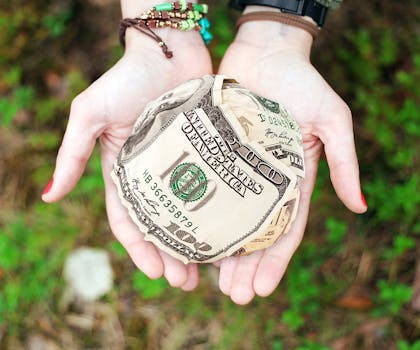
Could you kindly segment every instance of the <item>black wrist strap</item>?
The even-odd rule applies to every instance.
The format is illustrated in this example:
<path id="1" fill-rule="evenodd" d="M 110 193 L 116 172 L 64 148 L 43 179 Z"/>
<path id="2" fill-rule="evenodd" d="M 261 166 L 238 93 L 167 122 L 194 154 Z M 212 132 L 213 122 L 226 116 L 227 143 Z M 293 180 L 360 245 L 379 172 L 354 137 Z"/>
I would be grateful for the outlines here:
<path id="1" fill-rule="evenodd" d="M 328 9 L 327 7 L 322 5 L 314 0 L 230 0 L 230 7 L 234 8 L 238 10 L 243 11 L 247 5 L 251 5 L 266 6 L 275 8 L 279 9 L 284 13 L 286 13 L 303 16 L 309 16 L 316 22 L 319 27 L 323 26 Z"/>

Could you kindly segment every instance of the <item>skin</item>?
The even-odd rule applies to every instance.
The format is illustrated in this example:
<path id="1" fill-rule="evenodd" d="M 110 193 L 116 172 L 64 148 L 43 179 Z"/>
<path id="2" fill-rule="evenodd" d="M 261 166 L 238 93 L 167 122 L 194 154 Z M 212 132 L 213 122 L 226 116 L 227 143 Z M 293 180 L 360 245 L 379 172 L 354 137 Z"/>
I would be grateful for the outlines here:
<path id="1" fill-rule="evenodd" d="M 130 218 L 126 210 L 120 203 L 116 188 L 110 177 L 112 165 L 125 141 L 131 133 L 132 127 L 147 102 L 156 98 L 163 93 L 192 78 L 197 78 L 212 72 L 211 60 L 208 52 L 198 32 L 185 33 L 168 29 L 161 29 L 158 33 L 174 52 L 173 58 L 167 59 L 156 42 L 133 29 L 128 28 L 126 35 L 126 49 L 124 55 L 112 68 L 73 100 L 71 107 L 68 125 L 57 156 L 52 187 L 41 198 L 46 202 L 51 203 L 61 199 L 72 190 L 82 175 L 97 139 L 100 141 L 103 175 L 105 187 L 107 214 L 112 232 L 126 249 L 136 266 L 150 278 L 158 278 L 163 275 L 172 286 L 188 290 L 194 289 L 198 283 L 198 270 L 195 264 L 185 265 L 181 262 L 158 250 L 150 243 L 145 241 Z M 123 17 L 134 17 L 162 1 L 138 1 L 128 0 L 121 2 Z"/>
<path id="2" fill-rule="evenodd" d="M 234 41 L 229 48 L 221 64 L 219 72 L 235 79 L 250 90 L 282 103 L 296 119 L 302 129 L 306 176 L 301 188 L 301 199 L 296 220 L 288 234 L 284 236 L 275 244 L 266 250 L 257 252 L 249 256 L 228 258 L 221 261 L 219 284 L 221 291 L 230 297 L 237 304 L 247 304 L 257 295 L 264 297 L 272 293 L 279 283 L 293 254 L 301 242 L 308 217 L 310 198 L 314 187 L 319 157 L 324 149 L 330 170 L 332 184 L 340 200 L 351 210 L 357 213 L 364 213 L 368 209 L 362 200 L 358 165 L 352 128 L 352 119 L 350 110 L 345 103 L 334 91 L 311 64 L 309 59 L 312 42 L 312 36 L 302 29 L 275 22 L 246 22 L 240 28 Z M 271 9 L 251 6 L 245 12 L 266 11 Z"/>
<path id="3" fill-rule="evenodd" d="M 348 107 L 324 80 L 310 63 L 309 56 L 312 40 L 311 36 L 303 30 L 274 22 L 251 22 L 243 24 L 222 62 L 219 73 L 235 78 L 244 86 L 255 92 L 284 104 L 292 113 L 302 128 L 306 163 L 306 178 L 301 189 L 301 201 L 297 217 L 290 232 L 279 240 L 274 246 L 245 257 L 226 258 L 217 264 L 220 268 L 219 288 L 237 304 L 248 304 L 256 295 L 268 297 L 278 285 L 294 252 L 301 241 L 305 228 L 320 154 L 324 148 L 331 172 L 331 179 L 338 196 L 350 210 L 361 214 L 367 209 L 361 198 L 358 167 L 353 138 L 351 113 Z M 193 290 L 199 283 L 197 264 L 184 264 L 157 249 L 150 243 L 145 241 L 119 200 L 116 188 L 109 175 L 120 148 L 131 133 L 132 126 L 147 102 L 187 80 L 212 73 L 210 56 L 197 32 L 184 33 L 162 28 L 158 33 L 174 52 L 174 57 L 169 60 L 163 55 L 157 43 L 132 29 L 127 29 L 126 50 L 120 61 L 87 89 L 77 96 L 72 103 L 68 125 L 57 157 L 52 186 L 41 198 L 48 203 L 58 201 L 71 191 L 81 177 L 97 139 L 100 143 L 108 219 L 112 232 L 125 248 L 138 268 L 150 278 L 165 277 L 171 286 L 181 288 L 186 291 Z M 133 17 L 162 1 L 144 1 L 122 0 L 123 17 Z M 248 7 L 246 11 L 259 11 L 259 7 Z"/>

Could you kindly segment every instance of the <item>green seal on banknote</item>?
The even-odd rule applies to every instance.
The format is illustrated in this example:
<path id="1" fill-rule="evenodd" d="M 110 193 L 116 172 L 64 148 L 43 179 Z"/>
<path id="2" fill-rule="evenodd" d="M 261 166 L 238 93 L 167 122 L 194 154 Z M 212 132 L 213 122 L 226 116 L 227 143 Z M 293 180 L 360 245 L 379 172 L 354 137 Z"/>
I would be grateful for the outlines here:
<path id="1" fill-rule="evenodd" d="M 299 186 L 305 176 L 302 137 L 299 126 L 286 108 L 279 103 L 249 91 L 233 80 L 220 75 L 208 75 L 201 78 L 188 81 L 148 103 L 134 125 L 132 133 L 123 146 L 115 163 L 111 176 L 117 188 L 120 200 L 139 229 L 139 234 L 158 248 L 185 263 L 210 263 L 229 256 L 243 255 L 267 248 L 289 231 L 295 219 L 299 203 L 300 193 Z"/>
<path id="2" fill-rule="evenodd" d="M 276 102 L 255 94 L 252 95 L 267 109 L 274 113 L 280 113 L 280 107 L 278 103 Z"/>
<path id="3" fill-rule="evenodd" d="M 170 180 L 170 186 L 174 194 L 180 199 L 187 202 L 191 202 L 195 201 L 199 199 L 205 194 L 207 187 L 207 180 L 205 175 L 203 171 L 196 165 L 192 163 L 182 163 L 177 166 L 173 171 Z"/>

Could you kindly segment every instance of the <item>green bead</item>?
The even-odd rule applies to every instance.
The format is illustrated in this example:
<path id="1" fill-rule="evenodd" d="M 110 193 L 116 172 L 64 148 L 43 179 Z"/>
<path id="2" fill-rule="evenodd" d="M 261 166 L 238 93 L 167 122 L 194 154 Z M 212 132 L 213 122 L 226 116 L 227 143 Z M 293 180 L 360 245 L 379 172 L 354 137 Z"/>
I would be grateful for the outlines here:
<path id="1" fill-rule="evenodd" d="M 178 1 L 180 2 L 180 10 L 181 12 L 185 12 L 187 8 L 187 4 L 186 0 L 182 0 Z"/>
<path id="2" fill-rule="evenodd" d="M 161 4 L 157 5 L 154 7 L 156 11 L 170 11 L 174 8 L 173 7 L 172 3 L 163 3 L 165 4 Z"/>
<path id="3" fill-rule="evenodd" d="M 199 12 L 197 11 L 193 11 L 194 16 L 194 20 L 199 21 L 197 20 L 201 19 L 201 16 Z"/>
<path id="4" fill-rule="evenodd" d="M 208 5 L 206 4 L 200 4 L 197 3 L 193 4 L 193 9 L 200 12 L 201 13 L 206 14 L 208 11 Z"/>
<path id="5" fill-rule="evenodd" d="M 187 30 L 188 26 L 188 22 L 186 20 L 182 20 L 180 23 L 180 30 L 185 30 L 183 31 Z"/>
<path id="6" fill-rule="evenodd" d="M 195 3 L 193 5 L 193 9 L 199 12 L 202 12 L 203 9 L 201 4 Z"/>
<path id="7" fill-rule="evenodd" d="M 193 11 L 188 11 L 187 14 L 187 18 L 190 19 L 194 19 L 195 17 L 195 15 Z"/>
<path id="8" fill-rule="evenodd" d="M 195 24 L 195 23 L 192 19 L 188 19 L 187 21 L 188 25 L 188 29 L 186 30 L 192 30 L 194 28 Z"/>

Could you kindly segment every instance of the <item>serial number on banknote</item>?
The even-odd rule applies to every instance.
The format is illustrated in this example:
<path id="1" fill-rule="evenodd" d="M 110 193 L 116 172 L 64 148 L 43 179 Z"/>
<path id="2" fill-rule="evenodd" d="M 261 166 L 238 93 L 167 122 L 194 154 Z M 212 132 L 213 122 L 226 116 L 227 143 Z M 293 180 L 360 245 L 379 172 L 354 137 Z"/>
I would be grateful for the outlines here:
<path id="1" fill-rule="evenodd" d="M 173 204 L 171 200 L 169 199 L 167 194 L 165 194 L 163 189 L 161 189 L 157 183 L 153 181 L 152 175 L 146 170 L 143 174 L 144 180 L 146 184 L 151 184 L 150 187 L 158 201 L 161 202 L 163 207 L 176 219 L 187 228 L 193 227 L 193 223 L 189 219 L 188 217 L 184 215 L 182 211 L 178 208 L 176 204 Z M 199 226 L 194 226 L 190 231 L 195 234 Z"/>
<path id="2" fill-rule="evenodd" d="M 272 115 L 267 115 L 260 113 L 259 112 L 258 116 L 260 117 L 260 122 L 264 123 L 268 121 L 268 123 L 275 126 L 279 126 L 291 129 L 291 130 L 295 130 L 296 128 L 296 124 L 291 121 L 287 119 Z"/>

